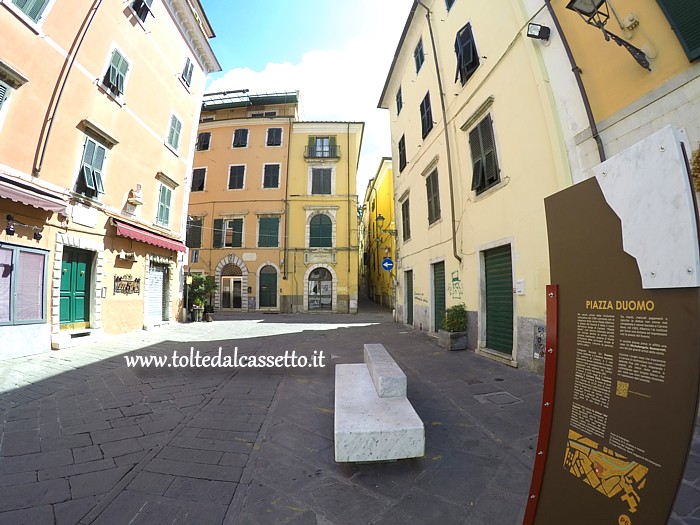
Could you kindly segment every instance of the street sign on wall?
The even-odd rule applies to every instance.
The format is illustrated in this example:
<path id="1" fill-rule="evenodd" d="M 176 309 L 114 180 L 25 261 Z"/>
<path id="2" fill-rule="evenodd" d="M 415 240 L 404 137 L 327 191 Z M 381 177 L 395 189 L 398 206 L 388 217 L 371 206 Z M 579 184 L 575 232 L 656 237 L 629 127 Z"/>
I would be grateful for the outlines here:
<path id="1" fill-rule="evenodd" d="M 548 288 L 547 365 L 539 441 L 525 524 L 659 525 L 668 521 L 683 472 L 694 429 L 700 371 L 700 259 L 696 205 L 677 131 L 667 128 L 597 167 L 594 177 L 546 199 L 552 287 Z"/>

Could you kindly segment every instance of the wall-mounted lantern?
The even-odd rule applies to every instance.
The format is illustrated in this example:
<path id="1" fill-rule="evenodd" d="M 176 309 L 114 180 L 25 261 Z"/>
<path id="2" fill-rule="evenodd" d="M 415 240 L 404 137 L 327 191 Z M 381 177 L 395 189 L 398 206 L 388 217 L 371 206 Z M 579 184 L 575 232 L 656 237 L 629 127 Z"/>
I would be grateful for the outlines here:
<path id="1" fill-rule="evenodd" d="M 577 12 L 586 23 L 601 30 L 607 42 L 612 40 L 620 46 L 625 48 L 632 56 L 640 66 L 650 71 L 650 64 L 646 55 L 642 50 L 634 46 L 620 37 L 610 32 L 604 27 L 610 18 L 608 0 L 570 0 L 566 7 L 568 9 Z"/>

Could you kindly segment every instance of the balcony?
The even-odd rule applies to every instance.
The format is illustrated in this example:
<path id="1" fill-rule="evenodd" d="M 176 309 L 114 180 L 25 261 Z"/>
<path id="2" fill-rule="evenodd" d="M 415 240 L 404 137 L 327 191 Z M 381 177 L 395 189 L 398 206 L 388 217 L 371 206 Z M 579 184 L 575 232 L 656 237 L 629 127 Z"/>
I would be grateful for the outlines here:
<path id="1" fill-rule="evenodd" d="M 304 159 L 340 159 L 340 146 L 336 145 L 330 145 L 326 144 L 318 145 L 312 146 L 305 146 L 304 155 Z"/>

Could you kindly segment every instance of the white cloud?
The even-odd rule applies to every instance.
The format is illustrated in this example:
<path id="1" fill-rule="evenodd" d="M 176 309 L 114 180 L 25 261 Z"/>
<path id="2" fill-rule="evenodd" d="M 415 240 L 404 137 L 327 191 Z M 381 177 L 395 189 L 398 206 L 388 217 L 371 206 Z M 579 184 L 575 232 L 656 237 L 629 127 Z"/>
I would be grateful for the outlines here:
<path id="1" fill-rule="evenodd" d="M 232 69 L 211 83 L 208 88 L 209 92 L 247 88 L 252 93 L 300 91 L 300 120 L 363 121 L 365 126 L 357 184 L 357 192 L 362 199 L 368 180 L 374 176 L 383 156 L 391 156 L 389 113 L 376 107 L 402 30 L 412 2 L 408 0 L 384 0 L 378 3 L 371 0 L 357 1 L 357 8 L 367 14 L 351 39 L 324 50 L 310 50 L 302 55 L 299 63 L 268 63 L 261 72 L 246 68 Z"/>

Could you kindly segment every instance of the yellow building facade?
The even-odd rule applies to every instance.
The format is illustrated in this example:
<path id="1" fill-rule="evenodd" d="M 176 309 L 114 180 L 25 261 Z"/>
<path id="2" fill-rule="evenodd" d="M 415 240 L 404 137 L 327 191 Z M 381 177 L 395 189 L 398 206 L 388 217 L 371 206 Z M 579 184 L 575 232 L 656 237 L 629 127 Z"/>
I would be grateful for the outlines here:
<path id="1" fill-rule="evenodd" d="M 35 2 L 5 2 L 0 5 L 0 215 L 3 222 L 0 241 L 0 336 L 4 340 L 0 359 L 66 347 L 102 332 L 119 333 L 175 321 L 181 306 L 181 270 L 188 180 L 201 98 L 207 74 L 220 68 L 207 40 L 214 36 L 199 2 L 164 2 L 89 3 Z"/>
<path id="2" fill-rule="evenodd" d="M 552 84 L 562 119 L 562 127 L 565 131 L 574 180 L 578 181 L 589 177 L 594 166 L 668 125 L 681 130 L 687 140 L 688 156 L 700 147 L 700 34 L 697 29 L 700 25 L 700 10 L 695 2 L 679 0 L 616 0 L 612 2 L 595 2 L 582 12 L 575 9 L 579 5 L 562 0 L 551 0 L 551 8 L 561 30 L 554 35 L 557 45 L 567 45 L 572 53 L 567 67 L 579 75 L 580 87 L 572 89 L 559 77 L 552 75 Z M 568 110 L 576 104 L 587 106 L 588 120 L 580 110 L 577 117 Z M 548 70 L 555 68 L 551 56 L 544 55 Z M 612 36 L 607 41 L 603 31 Z"/>
<path id="3" fill-rule="evenodd" d="M 215 310 L 234 311 L 265 310 L 280 311 L 280 291 L 286 217 L 284 205 L 288 179 L 291 126 L 297 117 L 298 94 L 294 92 L 262 95 L 249 95 L 244 92 L 224 92 L 205 95 L 191 179 L 187 242 L 189 249 L 188 271 L 213 276 L 219 287 L 211 304 Z"/>
<path id="4" fill-rule="evenodd" d="M 362 206 L 362 234 L 363 240 L 361 253 L 362 261 L 361 277 L 362 281 L 362 288 L 366 296 L 377 304 L 394 309 L 396 301 L 395 292 L 396 271 L 393 267 L 388 270 L 381 265 L 386 258 L 392 259 L 392 263 L 397 259 L 396 244 L 397 227 L 395 221 L 395 212 L 392 169 L 392 161 L 390 157 L 385 157 L 381 161 L 376 174 L 369 182 L 365 194 Z M 410 238 L 410 232 L 404 228 L 408 236 Z"/>
<path id="5" fill-rule="evenodd" d="M 545 287 L 549 282 L 548 253 L 543 198 L 572 183 L 559 121 L 541 54 L 540 43 L 526 36 L 529 15 L 521 2 L 514 0 L 498 4 L 466 0 L 413 2 L 378 105 L 390 112 L 395 201 L 398 229 L 397 286 L 397 318 L 416 329 L 434 332 L 440 328 L 446 307 L 464 302 L 468 311 L 468 345 L 478 353 L 507 364 L 538 370 L 542 368 L 539 345 L 545 328 Z"/>
<path id="6" fill-rule="evenodd" d="M 188 224 L 189 272 L 206 274 L 215 278 L 218 288 L 210 303 L 215 311 L 344 312 L 357 311 L 357 201 L 355 196 L 356 174 L 363 125 L 356 123 L 332 123 L 302 122 L 297 121 L 298 93 L 250 95 L 245 92 L 223 92 L 205 96 L 192 176 Z"/>

